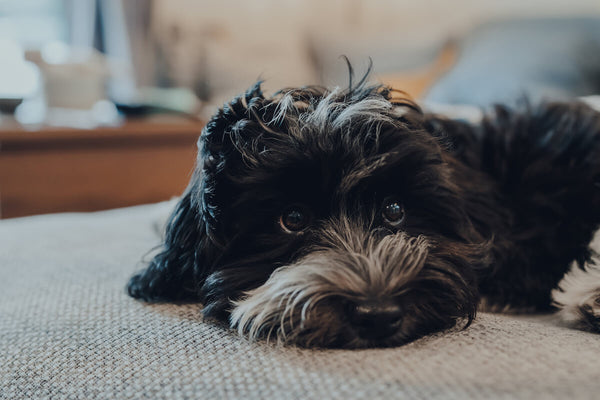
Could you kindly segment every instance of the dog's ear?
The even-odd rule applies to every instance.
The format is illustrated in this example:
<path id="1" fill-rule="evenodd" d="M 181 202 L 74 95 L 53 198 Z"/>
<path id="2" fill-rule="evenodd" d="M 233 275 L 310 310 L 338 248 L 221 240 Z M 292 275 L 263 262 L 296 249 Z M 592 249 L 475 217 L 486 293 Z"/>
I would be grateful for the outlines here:
<path id="1" fill-rule="evenodd" d="M 146 269 L 133 276 L 127 286 L 127 291 L 132 297 L 150 301 L 167 301 L 202 300 L 200 290 L 206 279 L 213 271 L 224 244 L 222 228 L 217 221 L 221 203 L 227 203 L 229 197 L 226 188 L 217 187 L 222 180 L 221 176 L 232 173 L 232 165 L 227 165 L 227 160 L 233 163 L 242 157 L 234 157 L 234 153 L 239 153 L 245 139 L 250 140 L 242 134 L 252 134 L 251 124 L 247 124 L 252 110 L 260 109 L 259 104 L 264 99 L 259 82 L 245 93 L 226 104 L 210 119 L 203 130 L 198 142 L 198 154 L 195 171 L 188 187 L 169 219 L 163 244 Z"/>
<path id="2" fill-rule="evenodd" d="M 197 300 L 199 287 L 202 283 L 214 258 L 215 246 L 207 235 L 207 228 L 199 202 L 201 178 L 195 176 L 170 217 L 167 224 L 164 241 L 159 251 L 145 269 L 132 277 L 127 286 L 127 291 L 132 297 L 154 302 L 161 301 L 174 301 Z"/>
<path id="3" fill-rule="evenodd" d="M 464 162 L 468 165 L 475 167 L 479 165 L 480 161 L 479 156 L 480 138 L 477 132 L 477 124 L 469 122 L 465 120 L 454 119 L 438 115 L 427 113 L 423 115 L 424 127 L 440 144 L 448 153 Z"/>
<path id="4" fill-rule="evenodd" d="M 154 257 L 146 269 L 132 277 L 126 289 L 131 296 L 149 301 L 206 300 L 202 288 L 206 280 L 217 268 L 235 231 L 228 222 L 228 211 L 236 195 L 232 188 L 253 157 L 254 148 L 262 137 L 271 131 L 264 121 L 272 121 L 274 107 L 265 107 L 268 103 L 261 91 L 261 82 L 257 82 L 254 86 L 222 107 L 206 124 L 198 141 L 198 155 L 194 174 L 188 187 L 170 218 L 167 225 L 165 239 L 158 254 Z"/>

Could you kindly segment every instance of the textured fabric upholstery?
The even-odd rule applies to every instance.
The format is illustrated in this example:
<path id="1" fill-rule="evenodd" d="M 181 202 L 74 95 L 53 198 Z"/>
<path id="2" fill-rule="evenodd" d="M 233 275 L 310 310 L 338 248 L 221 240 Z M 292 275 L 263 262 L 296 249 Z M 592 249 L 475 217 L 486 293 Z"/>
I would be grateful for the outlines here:
<path id="1" fill-rule="evenodd" d="M 351 351 L 287 348 L 261 342 L 250 343 L 224 328 L 200 321 L 198 305 L 148 305 L 129 298 L 123 289 L 128 278 L 139 267 L 142 256 L 160 240 L 155 228 L 168 212 L 173 203 L 151 205 L 97 213 L 38 216 L 0 222 L 0 399 L 38 399 L 145 398 L 200 399 L 220 398 L 243 399 L 370 399 L 417 398 L 421 399 L 528 398 L 552 399 L 597 398 L 600 392 L 600 336 L 555 326 L 549 317 L 516 317 L 480 313 L 471 328 L 436 334 L 398 348 Z"/>

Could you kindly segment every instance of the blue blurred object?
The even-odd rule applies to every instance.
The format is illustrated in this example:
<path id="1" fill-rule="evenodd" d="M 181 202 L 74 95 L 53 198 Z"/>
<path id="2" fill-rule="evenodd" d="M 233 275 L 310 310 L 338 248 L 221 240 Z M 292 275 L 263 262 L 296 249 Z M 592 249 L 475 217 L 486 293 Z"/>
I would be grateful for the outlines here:
<path id="1" fill-rule="evenodd" d="M 600 93 L 600 18 L 551 18 L 496 21 L 478 27 L 464 38 L 456 65 L 431 88 L 425 98 L 426 103 L 466 104 L 487 107 L 496 103 L 512 104 L 526 97 L 533 101 L 544 99 L 564 99 Z"/>

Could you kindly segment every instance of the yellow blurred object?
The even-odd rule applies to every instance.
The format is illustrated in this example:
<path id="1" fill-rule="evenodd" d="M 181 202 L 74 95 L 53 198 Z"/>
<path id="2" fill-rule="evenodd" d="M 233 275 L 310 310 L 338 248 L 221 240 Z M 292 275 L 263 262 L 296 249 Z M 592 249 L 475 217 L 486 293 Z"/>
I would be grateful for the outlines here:
<path id="1" fill-rule="evenodd" d="M 399 72 L 383 74 L 378 74 L 377 77 L 379 81 L 394 88 L 405 92 L 413 98 L 418 100 L 422 98 L 430 87 L 446 72 L 453 66 L 457 58 L 458 50 L 457 44 L 453 41 L 448 41 L 441 49 L 434 61 L 427 65 L 421 66 L 413 70 L 404 70 Z"/>

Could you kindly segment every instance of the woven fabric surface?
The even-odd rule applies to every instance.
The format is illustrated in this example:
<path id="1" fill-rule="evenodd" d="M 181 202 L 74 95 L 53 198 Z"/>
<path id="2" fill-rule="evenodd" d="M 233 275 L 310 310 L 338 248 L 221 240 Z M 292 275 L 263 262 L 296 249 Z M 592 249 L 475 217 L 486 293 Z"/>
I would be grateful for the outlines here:
<path id="1" fill-rule="evenodd" d="M 481 313 L 469 329 L 439 333 L 398 348 L 359 350 L 316 350 L 281 347 L 263 342 L 251 343 L 222 327 L 201 321 L 198 304 L 172 305 L 148 305 L 134 300 L 125 295 L 124 286 L 131 273 L 140 268 L 143 255 L 160 241 L 155 228 L 169 210 L 171 202 L 97 213 L 51 215 L 0 221 L 0 399 L 90 399 L 94 398 L 147 399 L 386 399 L 571 398 L 598 398 L 600 391 L 600 336 L 556 326 L 547 318 L 525 318 Z"/>

